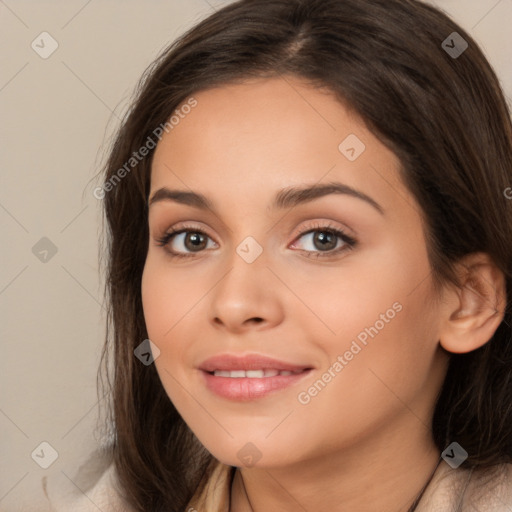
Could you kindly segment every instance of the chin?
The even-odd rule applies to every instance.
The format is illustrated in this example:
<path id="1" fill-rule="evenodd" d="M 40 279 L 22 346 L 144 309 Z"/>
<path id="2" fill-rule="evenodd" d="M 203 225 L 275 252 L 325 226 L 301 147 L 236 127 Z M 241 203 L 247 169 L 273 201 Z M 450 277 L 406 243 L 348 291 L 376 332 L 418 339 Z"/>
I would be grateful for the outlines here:
<path id="1" fill-rule="evenodd" d="M 292 446 L 278 446 L 268 441 L 249 440 L 249 435 L 243 440 L 229 439 L 223 446 L 214 440 L 210 443 L 203 443 L 206 449 L 218 460 L 222 463 L 227 465 L 245 468 L 269 468 L 293 463 L 296 460 L 290 460 L 290 454 L 296 455 Z"/>

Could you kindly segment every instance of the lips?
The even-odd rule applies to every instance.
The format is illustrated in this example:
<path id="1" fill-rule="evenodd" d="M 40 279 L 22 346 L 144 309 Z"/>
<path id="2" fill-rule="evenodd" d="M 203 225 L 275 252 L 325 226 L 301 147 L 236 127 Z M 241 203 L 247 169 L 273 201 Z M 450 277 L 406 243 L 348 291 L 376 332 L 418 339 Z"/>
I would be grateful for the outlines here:
<path id="1" fill-rule="evenodd" d="M 233 355 L 225 354 L 209 358 L 198 367 L 202 370 L 211 373 L 218 371 L 235 373 L 240 372 L 263 371 L 286 372 L 297 373 L 311 368 L 311 365 L 301 365 L 277 360 L 266 356 L 258 355 L 235 356 Z M 240 373 L 232 377 L 245 377 Z M 278 373 L 270 374 L 264 376 L 275 376 Z"/>
<path id="2" fill-rule="evenodd" d="M 267 395 L 290 387 L 300 381 L 313 370 L 311 366 L 282 361 L 259 355 L 236 356 L 225 354 L 208 359 L 199 366 L 203 378 L 203 382 L 210 391 L 219 396 L 230 400 L 241 401 L 248 401 L 261 398 Z"/>
<path id="3" fill-rule="evenodd" d="M 279 375 L 284 376 L 288 376 L 294 374 L 300 373 L 302 370 L 295 372 L 284 370 L 280 371 L 276 369 L 261 369 L 257 370 L 235 370 L 231 371 L 223 370 L 214 370 L 213 375 L 218 377 L 241 378 L 257 378 L 274 377 Z"/>

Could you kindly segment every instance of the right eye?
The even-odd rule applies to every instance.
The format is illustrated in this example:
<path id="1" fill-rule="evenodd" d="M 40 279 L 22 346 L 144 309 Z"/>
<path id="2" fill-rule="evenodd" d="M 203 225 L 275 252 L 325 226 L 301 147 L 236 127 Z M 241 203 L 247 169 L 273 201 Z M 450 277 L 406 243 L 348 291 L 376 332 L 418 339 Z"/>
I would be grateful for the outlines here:
<path id="1" fill-rule="evenodd" d="M 167 232 L 160 238 L 156 240 L 158 245 L 166 248 L 167 252 L 173 257 L 190 257 L 208 247 L 208 239 L 212 240 L 203 230 L 193 227 L 195 228 L 185 228 L 174 230 Z M 215 242 L 212 243 L 216 246 Z"/>

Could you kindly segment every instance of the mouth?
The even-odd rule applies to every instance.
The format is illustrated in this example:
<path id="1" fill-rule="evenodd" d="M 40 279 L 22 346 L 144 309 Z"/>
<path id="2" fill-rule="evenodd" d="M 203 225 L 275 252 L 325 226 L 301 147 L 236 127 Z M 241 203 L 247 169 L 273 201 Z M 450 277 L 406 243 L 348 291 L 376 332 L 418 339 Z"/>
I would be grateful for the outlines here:
<path id="1" fill-rule="evenodd" d="M 202 363 L 199 368 L 203 377 L 203 381 L 208 389 L 218 396 L 232 400 L 245 401 L 254 400 L 287 388 L 295 384 L 313 371 L 313 367 L 309 365 L 304 365 L 281 361 L 260 355 L 236 356 L 226 354 L 211 358 Z"/>
<path id="2" fill-rule="evenodd" d="M 295 371 L 270 369 L 261 369 L 257 370 L 235 370 L 231 371 L 223 370 L 216 370 L 212 372 L 206 372 L 217 377 L 240 378 L 259 378 L 257 379 L 279 376 L 286 376 L 295 375 L 303 372 L 304 370 Z"/>
<path id="3" fill-rule="evenodd" d="M 227 354 L 223 354 L 209 358 L 200 364 L 199 369 L 210 373 L 219 372 L 224 372 L 237 373 L 242 372 L 246 373 L 255 372 L 270 372 L 272 371 L 297 373 L 307 369 L 311 369 L 311 366 L 306 364 L 298 364 L 290 362 L 282 361 L 266 356 L 258 354 L 237 355 Z M 267 376 L 259 374 L 253 377 L 260 378 Z M 233 375 L 234 378 L 247 376 L 246 375 Z M 267 375 L 271 377 L 276 375 Z"/>

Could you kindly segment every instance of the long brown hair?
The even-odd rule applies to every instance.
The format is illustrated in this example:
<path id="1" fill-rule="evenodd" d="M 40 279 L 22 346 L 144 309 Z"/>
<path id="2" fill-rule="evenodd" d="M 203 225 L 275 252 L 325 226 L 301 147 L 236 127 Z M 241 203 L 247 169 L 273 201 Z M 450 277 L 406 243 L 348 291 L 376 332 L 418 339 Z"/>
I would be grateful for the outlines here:
<path id="1" fill-rule="evenodd" d="M 401 178 L 420 205 L 425 222 L 432 275 L 436 284 L 457 283 L 454 265 L 462 256 L 479 251 L 488 253 L 506 277 L 507 303 L 504 319 L 489 342 L 468 354 L 453 354 L 435 408 L 432 425 L 433 437 L 440 451 L 456 440 L 469 454 L 464 467 L 485 467 L 512 460 L 512 335 L 511 331 L 512 227 L 512 203 L 504 192 L 512 185 L 512 130 L 510 113 L 495 73 L 472 37 L 440 10 L 417 0 L 239 0 L 214 13 L 168 47 L 143 74 L 131 108 L 114 140 L 103 175 L 102 198 L 107 226 L 107 246 L 101 249 L 106 259 L 107 334 L 98 383 L 111 399 L 108 419 L 114 426 L 114 439 L 110 452 L 127 502 L 137 511 L 182 511 L 213 459 L 186 425 L 163 389 L 154 365 L 144 366 L 134 355 L 134 350 L 147 336 L 141 300 L 141 278 L 149 243 L 147 207 L 153 149 L 144 158 L 126 165 L 183 102 L 201 90 L 254 77 L 296 76 L 331 90 L 367 123 L 370 130 L 401 159 Z M 450 54 L 441 44 L 456 31 L 469 45 L 461 55 Z"/>

